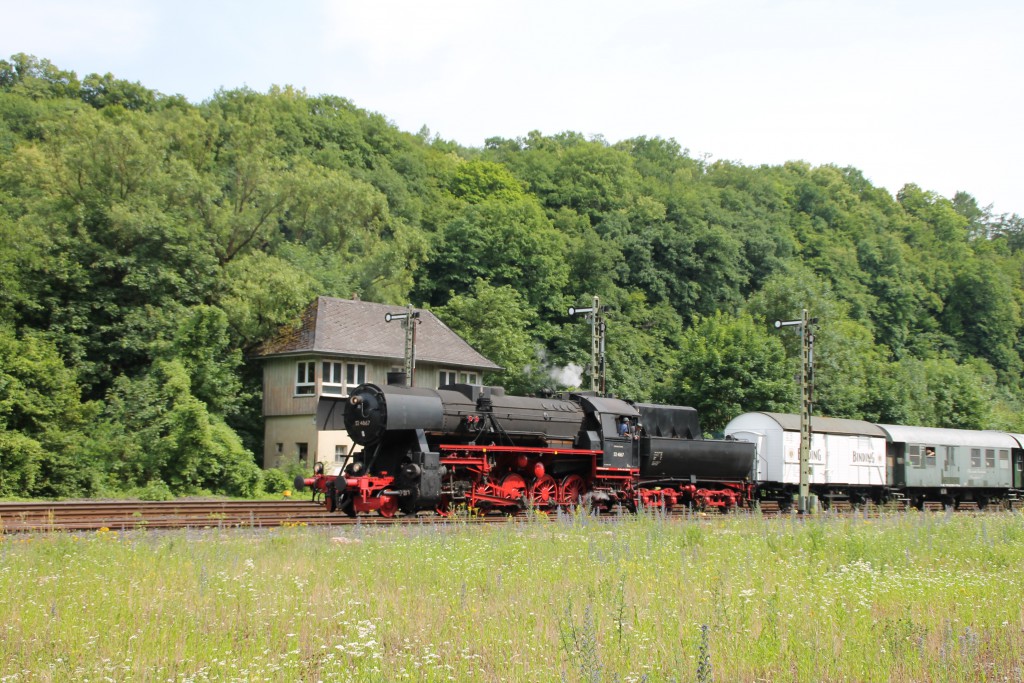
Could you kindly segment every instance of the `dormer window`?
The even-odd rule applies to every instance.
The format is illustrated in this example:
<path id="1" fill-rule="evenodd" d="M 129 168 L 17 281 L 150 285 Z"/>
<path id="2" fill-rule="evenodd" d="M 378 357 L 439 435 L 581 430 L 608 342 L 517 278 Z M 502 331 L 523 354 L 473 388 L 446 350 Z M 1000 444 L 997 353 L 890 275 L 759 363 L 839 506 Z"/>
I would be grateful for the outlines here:
<path id="1" fill-rule="evenodd" d="M 316 363 L 313 361 L 298 361 L 297 366 L 295 395 L 316 395 Z"/>

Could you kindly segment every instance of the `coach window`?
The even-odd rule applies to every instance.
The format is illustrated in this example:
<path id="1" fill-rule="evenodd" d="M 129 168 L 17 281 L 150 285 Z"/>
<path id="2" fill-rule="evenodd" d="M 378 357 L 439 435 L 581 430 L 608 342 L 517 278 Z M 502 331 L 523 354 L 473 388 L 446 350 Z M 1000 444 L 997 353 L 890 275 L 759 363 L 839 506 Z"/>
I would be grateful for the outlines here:
<path id="1" fill-rule="evenodd" d="M 914 468 L 918 468 L 922 467 L 921 449 L 920 445 L 913 444 L 907 446 L 907 454 L 909 465 Z"/>
<path id="2" fill-rule="evenodd" d="M 971 448 L 971 468 L 982 468 L 982 462 L 981 449 L 975 448 Z"/>
<path id="3" fill-rule="evenodd" d="M 936 451 L 935 447 L 931 446 L 927 446 L 925 449 L 925 467 L 936 467 Z"/>
<path id="4" fill-rule="evenodd" d="M 999 449 L 999 468 L 1003 470 L 1009 470 L 1009 451 L 1005 449 Z"/>
<path id="5" fill-rule="evenodd" d="M 297 363 L 296 382 L 295 395 L 312 395 L 316 393 L 316 363 L 313 361 L 301 361 Z"/>
<path id="6" fill-rule="evenodd" d="M 995 449 L 986 449 L 985 454 L 985 464 L 986 468 L 991 469 L 995 469 L 996 463 Z"/>

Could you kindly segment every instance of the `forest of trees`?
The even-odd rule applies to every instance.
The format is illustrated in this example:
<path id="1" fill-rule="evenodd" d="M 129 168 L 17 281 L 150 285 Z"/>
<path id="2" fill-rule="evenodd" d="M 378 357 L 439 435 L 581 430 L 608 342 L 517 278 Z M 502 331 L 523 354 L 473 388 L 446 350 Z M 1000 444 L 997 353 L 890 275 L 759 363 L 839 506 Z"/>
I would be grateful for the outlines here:
<path id="1" fill-rule="evenodd" d="M 412 135 L 339 96 L 312 96 L 291 88 L 222 90 L 200 105 L 106 75 L 78 76 L 43 59 L 21 54 L 0 62 L 0 496 L 165 495 L 204 492 L 249 495 L 260 492 L 260 367 L 246 355 L 319 295 L 428 307 L 505 371 L 484 380 L 523 393 L 553 385 L 552 369 L 589 362 L 589 326 L 565 312 L 599 294 L 606 309 L 609 390 L 620 397 L 694 405 L 711 433 L 742 411 L 796 409 L 799 343 L 791 331 L 776 332 L 771 321 L 798 317 L 805 307 L 817 318 L 815 413 L 880 422 L 1024 431 L 1024 348 L 1020 340 L 1024 302 L 1024 218 L 994 214 L 963 191 L 950 199 L 909 184 L 894 197 L 855 169 L 801 163 L 756 167 L 694 158 L 674 140 L 642 137 L 614 143 L 573 133 L 489 139 L 483 148 L 466 148 L 423 131 Z"/>

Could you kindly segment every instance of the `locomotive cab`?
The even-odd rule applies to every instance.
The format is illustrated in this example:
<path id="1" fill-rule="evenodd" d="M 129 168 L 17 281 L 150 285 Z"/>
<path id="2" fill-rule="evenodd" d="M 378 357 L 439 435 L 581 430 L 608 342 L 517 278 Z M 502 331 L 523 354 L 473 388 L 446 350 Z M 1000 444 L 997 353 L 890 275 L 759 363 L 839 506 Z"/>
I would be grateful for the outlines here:
<path id="1" fill-rule="evenodd" d="M 591 448 L 603 450 L 600 467 L 627 470 L 633 470 L 639 468 L 639 448 L 632 429 L 623 434 L 620 433 L 620 426 L 625 418 L 633 427 L 639 423 L 640 414 L 634 406 L 620 399 L 606 398 L 583 394 L 578 394 L 573 397 L 579 401 L 586 414 L 586 419 L 578 440 L 581 448 Z"/>

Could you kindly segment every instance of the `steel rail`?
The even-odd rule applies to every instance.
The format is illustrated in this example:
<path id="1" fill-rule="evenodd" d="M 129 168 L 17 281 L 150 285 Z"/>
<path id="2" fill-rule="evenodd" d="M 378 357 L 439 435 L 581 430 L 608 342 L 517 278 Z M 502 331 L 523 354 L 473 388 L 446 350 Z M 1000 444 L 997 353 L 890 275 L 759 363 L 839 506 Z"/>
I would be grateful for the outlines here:
<path id="1" fill-rule="evenodd" d="M 497 523 L 536 516 L 524 511 L 516 515 L 501 514 L 480 516 L 466 515 L 443 517 L 430 513 L 389 518 L 371 515 L 352 518 L 325 510 L 308 500 L 256 501 L 182 499 L 167 502 L 120 501 L 0 502 L 0 533 L 68 531 L 123 531 L 139 529 L 214 528 L 264 528 L 294 526 L 330 526 L 441 523 Z M 822 515 L 844 516 L 857 515 L 875 517 L 904 510 L 901 506 L 867 506 L 858 510 L 838 503 Z M 795 512 L 778 510 L 776 506 L 766 505 L 757 512 L 744 507 L 729 514 L 760 514 L 767 518 L 792 516 Z M 651 512 L 672 517 L 701 517 L 699 512 L 680 509 L 667 513 Z M 962 505 L 958 513 L 980 514 L 975 505 Z M 945 512 L 946 508 L 938 504 L 925 506 L 927 513 Z M 998 512 L 1005 508 L 990 506 L 982 514 Z M 709 510 L 705 516 L 718 516 L 717 511 Z M 602 515 L 605 519 L 614 517 L 614 513 Z"/>

